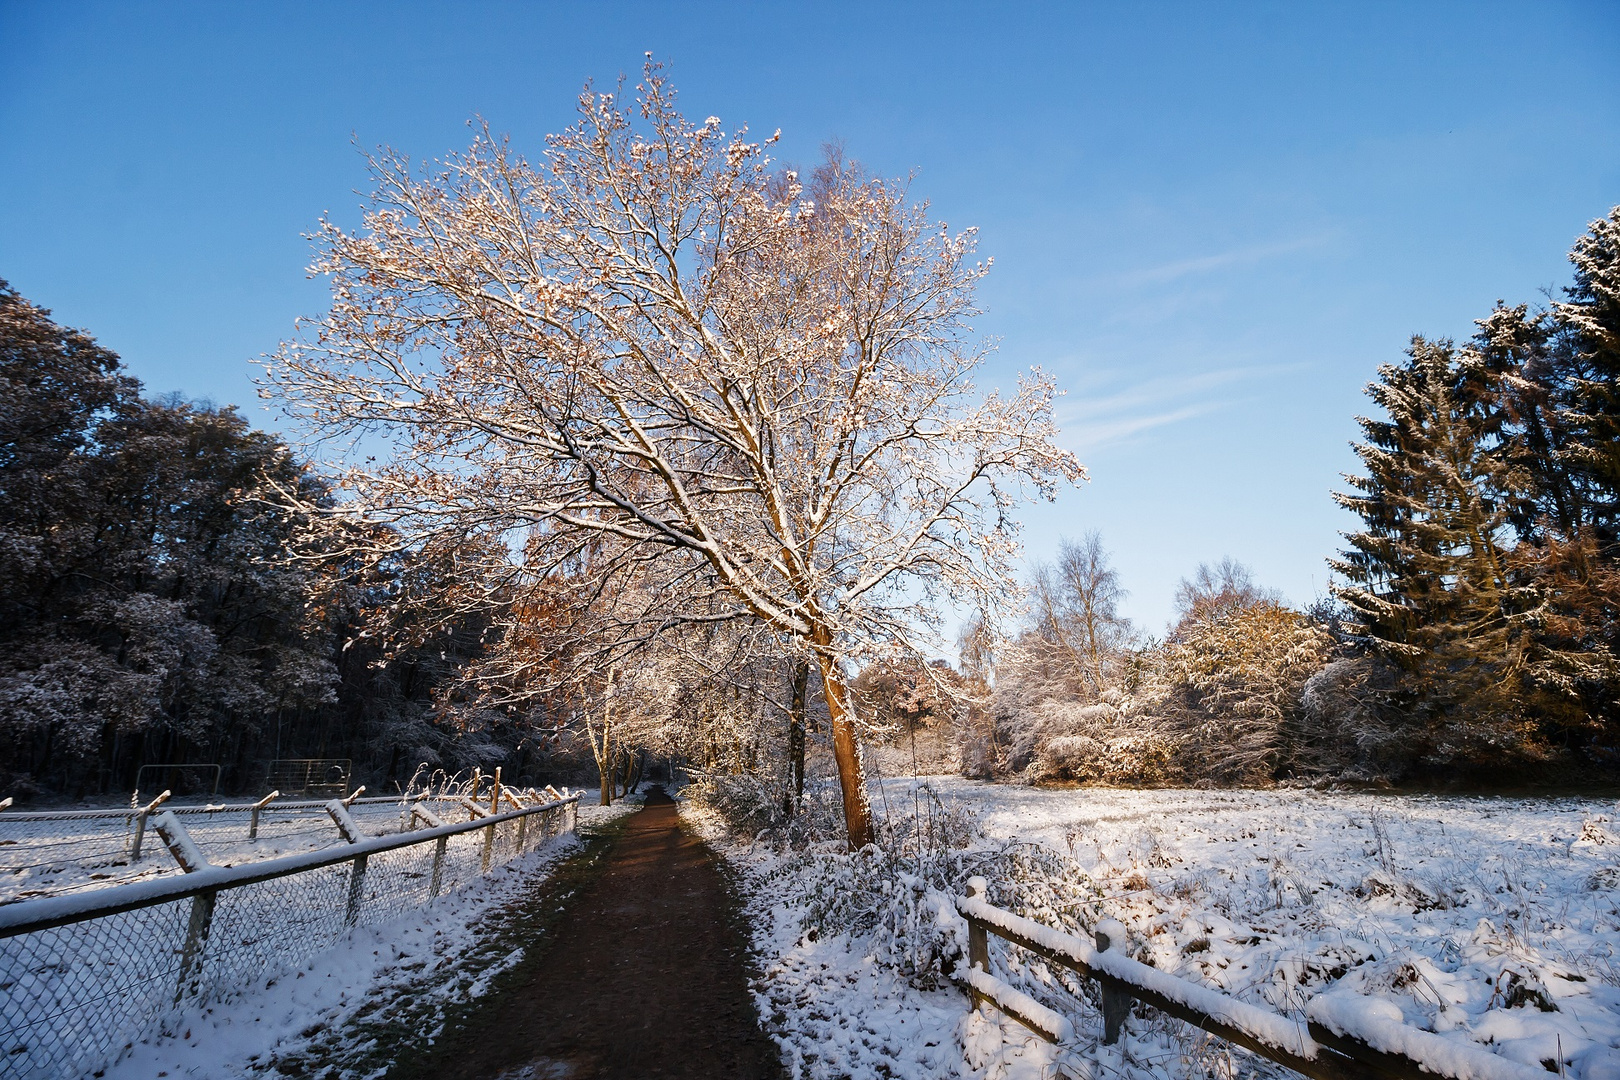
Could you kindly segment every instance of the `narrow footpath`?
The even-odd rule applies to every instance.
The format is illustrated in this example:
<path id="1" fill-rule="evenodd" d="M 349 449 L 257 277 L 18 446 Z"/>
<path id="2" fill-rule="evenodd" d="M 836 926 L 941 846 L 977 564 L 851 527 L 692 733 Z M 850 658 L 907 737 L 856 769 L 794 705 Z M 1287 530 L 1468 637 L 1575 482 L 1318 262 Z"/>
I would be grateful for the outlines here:
<path id="1" fill-rule="evenodd" d="M 421 1060 L 409 1063 L 442 1080 L 612 1080 L 636 1078 L 782 1078 L 778 1047 L 761 1031 L 747 984 L 749 967 L 745 925 L 711 851 L 680 826 L 676 805 L 661 788 L 653 788 L 644 809 L 627 818 L 602 873 L 573 898 L 553 930 L 523 944 L 525 955 L 520 967 L 459 1028 L 448 1032 Z"/>

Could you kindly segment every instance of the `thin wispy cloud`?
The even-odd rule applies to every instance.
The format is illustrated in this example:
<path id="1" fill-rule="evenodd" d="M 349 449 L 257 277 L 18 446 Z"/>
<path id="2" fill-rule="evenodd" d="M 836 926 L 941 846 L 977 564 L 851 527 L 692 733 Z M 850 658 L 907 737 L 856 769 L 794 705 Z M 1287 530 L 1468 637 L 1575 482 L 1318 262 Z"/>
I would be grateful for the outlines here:
<path id="1" fill-rule="evenodd" d="M 1119 380 L 1111 374 L 1089 380 L 1082 379 L 1061 398 L 1054 411 L 1066 447 L 1082 454 L 1151 431 L 1220 411 L 1237 399 L 1232 396 L 1217 396 L 1214 392 L 1224 387 L 1234 388 L 1246 381 L 1273 376 L 1293 365 L 1248 365 L 1202 372 L 1183 376 L 1161 376 L 1111 390 L 1106 386 Z"/>
<path id="2" fill-rule="evenodd" d="M 1222 403 L 1215 402 L 1199 405 L 1186 406 L 1161 413 L 1117 417 L 1098 421 L 1063 425 L 1061 442 L 1069 449 L 1079 453 L 1085 453 L 1106 445 L 1119 442 L 1142 432 L 1197 417 L 1217 410 Z"/>
<path id="3" fill-rule="evenodd" d="M 1222 252 L 1177 260 L 1156 266 L 1126 272 L 1111 278 L 1114 284 L 1127 287 L 1165 284 L 1189 277 L 1235 267 L 1249 266 L 1296 253 L 1323 248 L 1335 240 L 1336 233 L 1324 232 L 1263 244 L 1246 245 Z"/>

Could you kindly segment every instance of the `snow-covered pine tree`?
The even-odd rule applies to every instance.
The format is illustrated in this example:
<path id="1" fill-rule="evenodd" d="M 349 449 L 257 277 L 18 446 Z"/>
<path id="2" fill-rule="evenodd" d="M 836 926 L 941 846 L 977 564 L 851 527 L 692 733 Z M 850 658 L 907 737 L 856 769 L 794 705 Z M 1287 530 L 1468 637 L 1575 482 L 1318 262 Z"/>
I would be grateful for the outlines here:
<path id="1" fill-rule="evenodd" d="M 1576 278 L 1562 302 L 1539 314 L 1500 305 L 1481 325 L 1473 345 L 1504 372 L 1502 405 L 1509 418 L 1502 435 L 1505 455 L 1529 480 L 1512 518 L 1521 543 L 1511 557 L 1511 574 L 1536 596 L 1537 617 L 1530 656 L 1532 678 L 1540 694 L 1535 710 L 1571 746 L 1592 739 L 1613 743 L 1620 712 L 1620 448 L 1620 207 L 1593 223 L 1571 252 Z"/>
<path id="2" fill-rule="evenodd" d="M 1575 283 L 1566 290 L 1566 301 L 1553 305 L 1552 316 L 1561 332 L 1556 350 L 1563 382 L 1562 413 L 1570 436 L 1561 456 L 1584 503 L 1584 523 L 1594 526 L 1600 544 L 1612 558 L 1620 544 L 1620 207 L 1615 207 L 1604 217 L 1592 222 L 1586 235 L 1577 241 L 1569 257 L 1575 268 Z"/>
<path id="3" fill-rule="evenodd" d="M 1506 414 L 1500 406 L 1505 371 L 1488 352 L 1414 337 L 1406 364 L 1384 364 L 1367 392 L 1389 419 L 1358 418 L 1366 439 L 1354 445 L 1366 468 L 1365 475 L 1345 477 L 1354 490 L 1334 497 L 1366 522 L 1362 531 L 1344 534 L 1351 547 L 1330 564 L 1346 581 L 1334 591 L 1354 612 L 1368 645 L 1412 674 L 1420 710 L 1438 720 L 1435 751 L 1447 759 L 1505 741 L 1522 743 L 1527 733 L 1514 718 L 1535 614 L 1535 595 L 1513 581 L 1506 558 L 1513 546 L 1509 510 L 1525 497 L 1526 477 L 1503 452 Z"/>

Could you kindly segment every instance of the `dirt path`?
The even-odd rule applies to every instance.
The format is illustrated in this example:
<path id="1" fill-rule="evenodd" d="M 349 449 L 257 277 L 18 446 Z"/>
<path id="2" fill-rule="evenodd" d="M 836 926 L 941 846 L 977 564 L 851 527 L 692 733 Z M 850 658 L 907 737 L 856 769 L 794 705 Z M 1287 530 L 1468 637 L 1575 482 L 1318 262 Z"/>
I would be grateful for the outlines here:
<path id="1" fill-rule="evenodd" d="M 644 809 L 628 818 L 603 871 L 568 904 L 566 914 L 551 932 L 524 943 L 525 958 L 463 1026 L 447 1033 L 428 1053 L 394 1071 L 396 1075 L 429 1075 L 446 1080 L 585 1080 L 589 1078 L 775 1078 L 783 1075 L 776 1046 L 760 1029 L 747 985 L 748 965 L 745 928 L 712 852 L 680 827 L 675 802 L 655 788 Z"/>

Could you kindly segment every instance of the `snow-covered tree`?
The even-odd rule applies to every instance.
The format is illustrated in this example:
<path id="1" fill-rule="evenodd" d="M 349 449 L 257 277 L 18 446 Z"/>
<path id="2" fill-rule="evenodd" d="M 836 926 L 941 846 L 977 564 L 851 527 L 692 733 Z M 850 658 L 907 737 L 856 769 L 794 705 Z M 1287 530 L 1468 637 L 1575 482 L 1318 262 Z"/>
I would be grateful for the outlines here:
<path id="1" fill-rule="evenodd" d="M 422 172 L 391 153 L 373 159 L 376 191 L 359 231 L 322 224 L 317 270 L 331 277 L 335 303 L 310 338 L 286 344 L 270 367 L 272 391 L 315 437 L 369 436 L 393 451 L 382 464 L 352 459 L 339 475 L 347 499 L 327 516 L 388 523 L 405 545 L 455 550 L 473 538 L 541 537 L 538 557 L 469 565 L 505 597 L 528 591 L 585 542 L 604 546 L 614 568 L 653 558 L 696 583 L 665 619 L 753 619 L 812 654 L 826 690 L 851 844 L 872 839 L 846 682 L 853 656 L 919 649 L 933 625 L 936 596 L 995 611 L 1008 590 L 1016 527 L 1009 511 L 1027 487 L 1045 495 L 1083 470 L 1053 439 L 1050 380 L 1036 372 L 1007 394 L 980 394 L 970 381 L 986 353 L 971 331 L 976 284 L 987 268 L 972 261 L 973 232 L 952 233 L 909 202 L 903 185 L 876 180 L 835 158 L 818 174 L 809 197 L 797 177 L 772 168 L 765 147 L 711 118 L 697 125 L 681 117 L 664 74 L 649 63 L 633 103 L 622 94 L 583 94 L 578 124 L 553 138 L 533 165 L 485 130 L 467 152 Z"/>
<path id="2" fill-rule="evenodd" d="M 1241 605 L 1207 605 L 1185 619 L 1162 649 L 1157 676 L 1157 700 L 1147 707 L 1174 740 L 1176 765 L 1187 778 L 1226 783 L 1268 781 L 1300 750 L 1293 728 L 1301 716 L 1304 689 L 1308 681 L 1328 664 L 1334 653 L 1333 638 L 1309 617 L 1268 598 Z"/>
<path id="3" fill-rule="evenodd" d="M 245 743 L 278 711 L 317 707 L 329 701 L 336 678 L 326 641 L 305 616 L 305 578 L 281 558 L 290 523 L 252 495 L 266 474 L 288 487 L 306 483 L 302 471 L 273 437 L 251 430 L 235 412 L 175 400 L 147 401 L 111 353 L 0 285 L 0 737 L 7 761 L 35 780 L 79 786 L 129 783 L 141 760 L 176 761 L 191 755 L 236 766 Z"/>
<path id="4" fill-rule="evenodd" d="M 1280 594 L 1256 584 L 1251 568 L 1227 555 L 1215 564 L 1200 563 L 1193 574 L 1179 581 L 1173 598 L 1178 620 L 1209 620 L 1224 613 L 1240 611 L 1264 603 L 1281 603 Z"/>
<path id="5" fill-rule="evenodd" d="M 1118 680 L 1118 659 L 1131 644 L 1132 626 L 1118 609 L 1127 594 L 1102 545 L 1100 534 L 1093 529 L 1077 542 L 1061 538 L 1055 563 L 1036 562 L 1031 571 L 1029 628 L 1032 638 L 1025 645 L 1045 644 L 1068 658 L 1076 675 L 1088 685 L 1092 696 L 1099 695 Z"/>
<path id="6" fill-rule="evenodd" d="M 1494 393 L 1501 376 L 1484 364 L 1478 352 L 1416 338 L 1403 365 L 1383 365 L 1367 393 L 1383 408 L 1389 419 L 1360 418 L 1366 441 L 1356 445 L 1368 475 L 1346 477 L 1356 492 L 1334 497 L 1366 522 L 1364 530 L 1347 536 L 1352 548 L 1331 565 L 1346 581 L 1336 592 L 1353 609 L 1372 643 L 1402 665 L 1438 677 L 1448 672 L 1500 682 L 1514 677 L 1522 657 L 1523 603 L 1507 573 L 1505 555 L 1513 545 L 1507 496 L 1522 485 L 1498 450 L 1503 417 Z M 1481 662 L 1463 673 L 1457 661 L 1461 652 Z"/>
<path id="7" fill-rule="evenodd" d="M 1607 546 L 1620 545 L 1620 207 L 1614 207 L 1605 217 L 1595 220 L 1574 247 L 1569 258 L 1575 267 L 1575 279 L 1564 300 L 1552 306 L 1556 325 L 1565 331 L 1562 342 L 1565 395 L 1565 425 L 1571 434 L 1561 453 L 1585 498 L 1587 520 L 1598 529 L 1600 541 Z"/>

